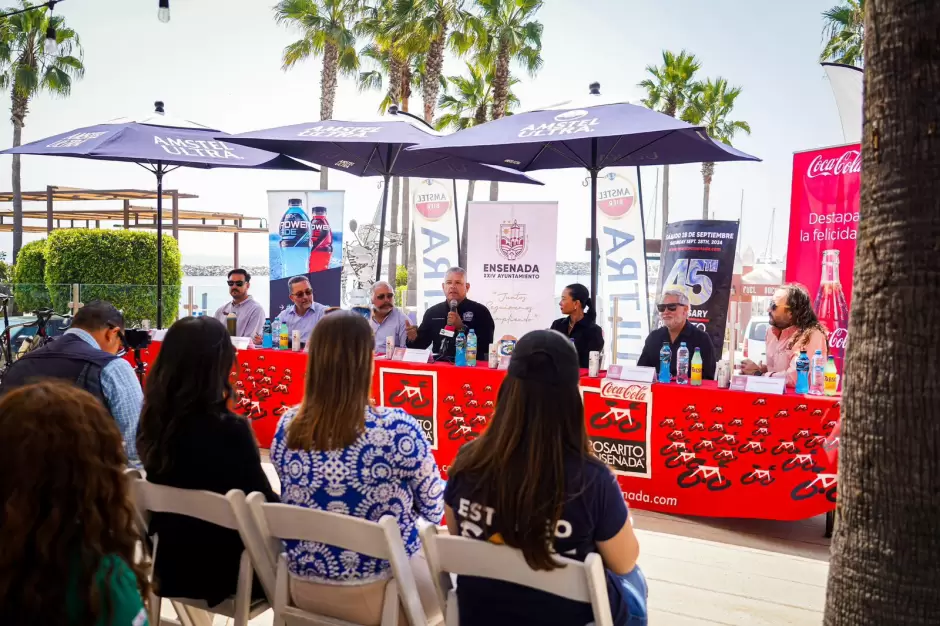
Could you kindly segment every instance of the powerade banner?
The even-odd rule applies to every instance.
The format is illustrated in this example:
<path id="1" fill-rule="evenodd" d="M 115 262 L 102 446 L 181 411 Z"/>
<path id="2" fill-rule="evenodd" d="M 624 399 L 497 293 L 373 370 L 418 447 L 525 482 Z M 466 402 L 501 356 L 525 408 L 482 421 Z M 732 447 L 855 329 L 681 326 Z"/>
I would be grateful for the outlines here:
<path id="1" fill-rule="evenodd" d="M 310 282 L 315 301 L 328 306 L 339 306 L 342 268 L 344 197 L 344 191 L 268 191 L 270 307 L 269 315 L 272 319 L 293 302 L 289 299 L 288 280 L 294 276 L 305 276 Z"/>
<path id="2" fill-rule="evenodd" d="M 647 278 L 642 218 L 637 191 L 635 168 L 606 168 L 598 178 L 597 223 L 598 248 L 600 253 L 599 272 L 598 323 L 604 328 L 606 363 L 629 361 L 632 365 L 639 358 L 650 330 L 647 291 Z M 616 300 L 618 322 L 614 324 L 615 302 Z M 616 344 L 616 354 L 611 354 Z"/>
<path id="3" fill-rule="evenodd" d="M 690 301 L 689 322 L 708 333 L 712 340 L 717 358 L 722 358 L 735 255 L 739 226 L 738 221 L 700 220 L 690 220 L 668 224 L 666 228 L 666 246 L 662 257 L 660 294 L 668 290 L 679 290 L 685 292 Z"/>
<path id="4" fill-rule="evenodd" d="M 828 343 L 829 354 L 834 356 L 838 370 L 842 372 L 842 364 L 848 344 L 848 318 L 852 292 L 857 233 L 859 223 L 861 158 L 860 145 L 856 144 L 797 153 L 794 157 L 789 235 L 786 271 L 786 281 L 802 283 L 808 288 L 817 316 L 829 332 Z"/>
<path id="5" fill-rule="evenodd" d="M 416 239 L 416 286 L 417 320 L 421 320 L 426 309 L 444 300 L 442 287 L 447 269 L 458 264 L 457 234 L 452 181 L 436 179 L 411 179 L 410 184 L 411 195 L 410 199 L 413 219 L 413 232 Z"/>

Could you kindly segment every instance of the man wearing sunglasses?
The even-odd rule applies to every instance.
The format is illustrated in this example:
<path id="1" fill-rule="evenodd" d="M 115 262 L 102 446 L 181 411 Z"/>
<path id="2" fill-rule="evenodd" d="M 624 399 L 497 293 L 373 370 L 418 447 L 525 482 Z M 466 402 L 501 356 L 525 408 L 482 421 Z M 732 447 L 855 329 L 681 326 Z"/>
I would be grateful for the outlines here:
<path id="1" fill-rule="evenodd" d="M 288 281 L 288 287 L 293 305 L 283 310 L 277 317 L 282 324 L 286 324 L 289 336 L 293 337 L 293 331 L 300 331 L 301 343 L 306 343 L 317 322 L 324 316 L 328 308 L 324 305 L 314 301 L 314 294 L 311 286 L 307 278 L 303 276 L 295 276 Z"/>
<path id="2" fill-rule="evenodd" d="M 402 311 L 394 306 L 394 292 L 390 284 L 384 281 L 378 281 L 372 285 L 370 292 L 372 301 L 372 309 L 369 321 L 374 333 L 376 354 L 386 355 L 386 338 L 391 336 L 395 339 L 394 347 L 405 347 L 408 339 L 409 331 L 416 337 L 416 330 Z"/>
<path id="3" fill-rule="evenodd" d="M 262 305 L 256 301 L 248 293 L 251 277 L 246 270 L 238 268 L 229 271 L 227 283 L 232 300 L 226 303 L 215 312 L 214 317 L 225 325 L 228 314 L 235 312 L 236 318 L 236 336 L 243 337 L 250 337 L 260 340 L 263 330 L 265 318 L 265 311 Z"/>
<path id="4" fill-rule="evenodd" d="M 677 290 L 669 290 L 662 294 L 660 302 L 657 306 L 662 323 L 661 327 L 651 332 L 647 339 L 637 365 L 659 368 L 661 350 L 664 343 L 668 343 L 672 349 L 671 373 L 674 378 L 677 371 L 677 355 L 680 345 L 684 342 L 689 351 L 690 363 L 697 347 L 701 351 L 703 370 L 703 379 L 714 380 L 716 367 L 713 344 L 707 333 L 688 322 L 689 300 L 686 294 Z"/>

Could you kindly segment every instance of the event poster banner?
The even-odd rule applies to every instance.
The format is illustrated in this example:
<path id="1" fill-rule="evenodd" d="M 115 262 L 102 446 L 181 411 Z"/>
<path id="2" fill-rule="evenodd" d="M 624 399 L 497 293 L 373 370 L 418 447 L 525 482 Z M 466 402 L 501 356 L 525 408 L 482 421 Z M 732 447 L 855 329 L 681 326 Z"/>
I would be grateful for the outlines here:
<path id="1" fill-rule="evenodd" d="M 787 281 L 801 283 L 807 287 L 813 300 L 815 313 L 829 332 L 828 344 L 829 354 L 835 357 L 837 368 L 841 372 L 845 352 L 848 345 L 848 318 L 852 292 L 857 233 L 859 223 L 861 158 L 859 144 L 795 153 L 794 158 L 788 248 L 785 277 Z"/>
<path id="2" fill-rule="evenodd" d="M 628 361 L 635 364 L 641 353 L 649 332 L 649 307 L 642 216 L 638 198 L 635 168 L 607 168 L 598 179 L 597 206 L 597 233 L 600 258 L 598 312 L 598 323 L 604 328 L 606 363 Z M 614 327 L 615 300 L 619 320 Z M 611 354 L 616 344 L 616 354 Z"/>
<path id="3" fill-rule="evenodd" d="M 291 277 L 302 275 L 308 278 L 316 301 L 328 306 L 338 306 L 342 303 L 340 294 L 342 263 L 344 211 L 344 191 L 281 191 L 268 191 L 270 308 L 268 313 L 272 318 L 292 304 L 289 297 L 288 282 Z"/>
<path id="4" fill-rule="evenodd" d="M 410 179 L 413 232 L 417 238 L 416 247 L 418 258 L 416 263 L 417 319 L 421 320 L 427 308 L 442 301 L 444 297 L 442 287 L 447 269 L 458 264 L 458 244 L 452 181 L 437 179 Z"/>
<path id="5" fill-rule="evenodd" d="M 472 285 L 468 297 L 485 305 L 491 313 L 495 323 L 495 339 L 509 334 L 517 338 L 532 330 L 549 328 L 554 320 L 560 316 L 554 284 L 556 259 L 558 202 L 469 202 L 469 217 L 468 282 Z"/>
<path id="6" fill-rule="evenodd" d="M 653 415 L 653 396 L 650 383 L 629 382 L 604 379 L 599 388 L 581 387 L 587 423 L 587 431 L 595 456 L 604 463 L 617 475 L 638 478 L 651 478 L 650 438 Z"/>
<path id="7" fill-rule="evenodd" d="M 702 220 L 689 220 L 667 224 L 666 230 L 666 247 L 663 253 L 662 264 L 660 294 L 668 290 L 684 291 L 690 300 L 689 321 L 710 335 L 714 346 L 716 358 L 721 361 L 723 349 L 739 226 L 738 221 Z"/>

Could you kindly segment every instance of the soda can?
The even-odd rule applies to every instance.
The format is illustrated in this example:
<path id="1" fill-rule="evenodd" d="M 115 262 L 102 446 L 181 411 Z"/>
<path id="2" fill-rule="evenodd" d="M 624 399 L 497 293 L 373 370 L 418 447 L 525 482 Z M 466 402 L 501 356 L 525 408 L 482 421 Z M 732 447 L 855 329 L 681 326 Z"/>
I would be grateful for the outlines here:
<path id="1" fill-rule="evenodd" d="M 395 348 L 395 336 L 388 336 L 385 341 L 386 347 L 386 359 L 391 360 L 393 356 Z"/>
<path id="2" fill-rule="evenodd" d="M 717 373 L 716 376 L 718 388 L 725 389 L 730 388 L 731 370 L 729 363 L 724 360 L 718 363 Z"/>
<path id="3" fill-rule="evenodd" d="M 599 376 L 600 370 L 600 364 L 601 356 L 599 351 L 590 351 L 589 356 L 589 377 L 595 378 Z"/>
<path id="4" fill-rule="evenodd" d="M 516 344 L 516 340 L 512 339 L 504 339 L 499 342 L 499 356 L 502 357 L 504 356 L 509 357 L 511 356 L 513 351 Z"/>
<path id="5" fill-rule="evenodd" d="M 299 329 L 292 332 L 292 338 L 291 349 L 296 352 L 301 351 L 301 338 Z"/>
<path id="6" fill-rule="evenodd" d="M 490 369 L 494 369 L 498 368 L 499 360 L 499 349 L 495 342 L 489 346 L 488 359 L 488 365 Z"/>
<path id="7" fill-rule="evenodd" d="M 144 318 L 141 322 L 141 327 L 142 329 L 147 331 L 151 330 L 151 324 L 150 320 Z"/>

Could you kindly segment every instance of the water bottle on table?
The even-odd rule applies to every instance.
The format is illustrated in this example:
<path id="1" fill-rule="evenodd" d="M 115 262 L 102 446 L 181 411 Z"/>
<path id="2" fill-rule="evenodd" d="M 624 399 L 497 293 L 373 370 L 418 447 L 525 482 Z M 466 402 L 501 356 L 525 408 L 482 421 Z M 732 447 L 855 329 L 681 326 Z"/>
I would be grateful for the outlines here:
<path id="1" fill-rule="evenodd" d="M 463 330 L 460 330 L 455 341 L 455 366 L 467 366 L 466 343 L 466 337 Z"/>
<path id="2" fill-rule="evenodd" d="M 691 363 L 691 385 L 696 386 L 702 386 L 703 363 L 700 348 L 696 347 Z"/>
<path id="3" fill-rule="evenodd" d="M 467 337 L 466 350 L 466 365 L 469 367 L 476 367 L 477 361 L 477 351 L 478 341 L 477 336 L 474 330 L 470 329 Z"/>
<path id="4" fill-rule="evenodd" d="M 810 378 L 811 376 L 809 394 L 814 395 L 823 395 L 824 389 L 824 372 L 826 363 L 826 359 L 822 355 L 821 350 L 816 350 L 811 362 Z"/>
<path id="5" fill-rule="evenodd" d="M 835 364 L 834 357 L 830 355 L 824 370 L 824 394 L 827 396 L 834 396 L 837 394 L 838 384 L 838 378 L 837 369 Z"/>
<path id="6" fill-rule="evenodd" d="M 273 347 L 272 334 L 272 321 L 269 319 L 265 319 L 263 328 L 262 341 L 262 347 L 269 349 Z"/>
<path id="7" fill-rule="evenodd" d="M 660 352 L 660 364 L 658 376 L 658 382 L 663 383 L 669 383 L 671 380 L 671 361 L 672 355 L 671 348 L 668 342 L 664 342 Z"/>
<path id="8" fill-rule="evenodd" d="M 679 384 L 687 384 L 689 381 L 689 367 L 690 363 L 689 352 L 685 342 L 681 342 L 680 347 L 677 352 L 677 369 L 676 382 Z"/>
<path id="9" fill-rule="evenodd" d="M 796 368 L 797 376 L 795 388 L 795 392 L 801 394 L 807 394 L 809 391 L 809 373 L 810 365 L 806 350 L 802 348 L 796 362 Z"/>

